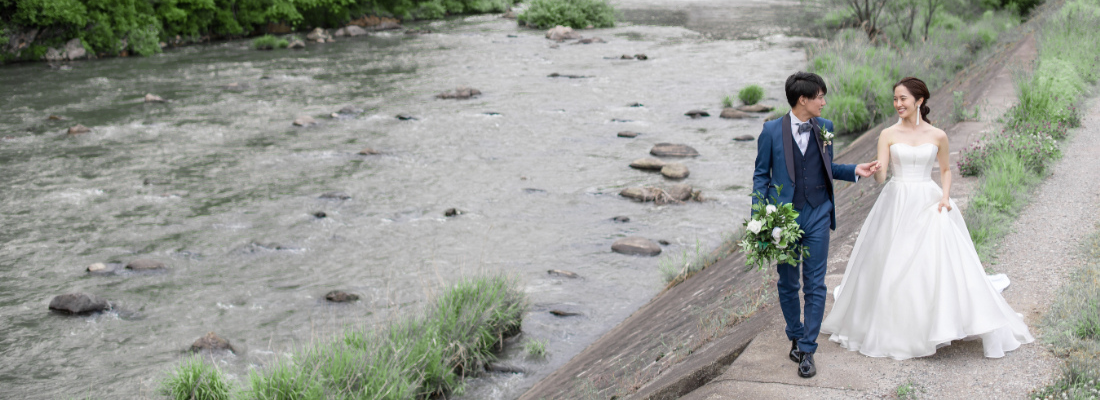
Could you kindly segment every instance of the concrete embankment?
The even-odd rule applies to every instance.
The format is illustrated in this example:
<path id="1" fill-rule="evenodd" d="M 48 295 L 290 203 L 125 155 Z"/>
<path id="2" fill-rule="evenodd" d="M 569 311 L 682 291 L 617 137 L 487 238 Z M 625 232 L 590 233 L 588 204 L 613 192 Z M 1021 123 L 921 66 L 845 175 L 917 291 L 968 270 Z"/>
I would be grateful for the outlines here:
<path id="1" fill-rule="evenodd" d="M 691 396 L 698 398 L 725 398 L 725 394 L 784 393 L 785 387 L 771 388 L 772 392 L 759 392 L 754 383 L 738 374 L 753 374 L 755 381 L 776 382 L 777 386 L 790 385 L 797 379 L 793 363 L 780 356 L 768 357 L 773 352 L 782 355 L 786 346 L 760 334 L 782 329 L 782 319 L 775 300 L 773 272 L 746 269 L 743 255 L 735 254 L 704 270 L 679 285 L 664 291 L 594 343 L 525 393 L 522 399 L 608 398 L 669 399 L 684 396 L 714 380 L 716 384 L 727 385 L 734 381 L 746 380 L 737 390 L 709 385 Z M 1018 39 L 999 44 L 1000 48 L 986 59 L 960 73 L 955 80 L 936 91 L 928 103 L 932 110 L 932 119 L 948 132 L 951 141 L 952 169 L 960 151 L 991 130 L 1001 128 L 993 121 L 1016 101 L 1012 73 L 1028 66 L 1035 56 L 1035 41 L 1026 24 L 1020 28 Z M 829 267 L 830 287 L 835 285 L 843 274 L 853 243 L 882 186 L 869 179 L 855 184 L 837 182 L 836 198 L 838 226 L 831 236 Z M 892 119 L 864 134 L 835 157 L 838 163 L 866 162 L 875 158 L 878 132 L 896 121 Z M 964 91 L 967 105 L 981 105 L 981 120 L 950 124 L 954 91 Z M 976 185 L 976 178 L 963 178 L 956 172 L 951 194 L 965 208 L 964 201 Z M 825 361 L 820 361 L 824 374 L 850 375 L 856 372 L 841 370 L 833 360 L 828 364 L 832 371 L 824 372 Z M 807 382 L 826 382 L 821 377 Z"/>

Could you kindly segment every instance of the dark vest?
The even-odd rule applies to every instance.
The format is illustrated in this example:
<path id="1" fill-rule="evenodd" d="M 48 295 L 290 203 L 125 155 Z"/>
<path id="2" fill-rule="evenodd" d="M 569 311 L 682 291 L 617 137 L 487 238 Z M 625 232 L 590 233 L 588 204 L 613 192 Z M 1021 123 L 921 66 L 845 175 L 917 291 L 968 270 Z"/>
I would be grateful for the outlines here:
<path id="1" fill-rule="evenodd" d="M 818 144 L 818 136 L 811 131 L 805 154 L 801 153 L 797 148 L 797 141 L 794 141 L 795 145 L 793 154 L 795 170 L 793 176 L 795 188 L 793 202 L 795 210 L 801 210 L 807 203 L 816 208 L 829 199 L 828 186 L 828 176 Z"/>

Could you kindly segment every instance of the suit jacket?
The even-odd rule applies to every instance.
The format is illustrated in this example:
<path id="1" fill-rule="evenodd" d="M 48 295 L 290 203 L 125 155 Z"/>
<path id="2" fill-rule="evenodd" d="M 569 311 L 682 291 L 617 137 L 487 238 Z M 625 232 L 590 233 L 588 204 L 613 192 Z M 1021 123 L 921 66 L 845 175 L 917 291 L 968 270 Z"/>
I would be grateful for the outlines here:
<path id="1" fill-rule="evenodd" d="M 758 138 L 758 149 L 753 180 L 753 193 L 762 193 L 768 199 L 781 203 L 792 203 L 794 194 L 794 152 L 799 151 L 792 134 L 791 118 L 789 113 L 784 117 L 764 123 L 763 129 Z M 837 179 L 856 182 L 855 164 L 833 164 L 833 145 L 822 145 L 822 140 L 816 140 L 828 176 L 827 185 L 828 196 L 831 204 L 830 215 L 830 229 L 835 230 L 836 225 L 835 210 L 835 203 L 832 180 Z M 811 134 L 819 135 L 822 127 L 833 132 L 833 125 L 831 121 L 819 117 L 810 119 L 813 129 Z M 777 193 L 775 185 L 782 185 L 782 191 Z M 759 200 L 753 197 L 754 204 Z"/>

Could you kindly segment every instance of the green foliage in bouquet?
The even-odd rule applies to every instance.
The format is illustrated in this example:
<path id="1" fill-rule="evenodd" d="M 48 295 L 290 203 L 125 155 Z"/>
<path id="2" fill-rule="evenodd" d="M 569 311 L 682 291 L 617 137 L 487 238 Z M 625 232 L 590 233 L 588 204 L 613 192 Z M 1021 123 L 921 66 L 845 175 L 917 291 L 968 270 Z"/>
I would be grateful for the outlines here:
<path id="1" fill-rule="evenodd" d="M 802 259 L 809 256 L 808 250 L 797 243 L 804 233 L 796 221 L 799 215 L 791 203 L 783 204 L 778 204 L 766 198 L 764 194 L 757 192 L 752 195 L 758 200 L 753 205 L 750 219 L 744 222 L 744 234 L 739 244 L 740 249 L 746 256 L 746 264 L 763 269 L 773 262 L 792 264 L 796 264 Z M 782 186 L 775 186 L 778 194 L 782 190 Z"/>

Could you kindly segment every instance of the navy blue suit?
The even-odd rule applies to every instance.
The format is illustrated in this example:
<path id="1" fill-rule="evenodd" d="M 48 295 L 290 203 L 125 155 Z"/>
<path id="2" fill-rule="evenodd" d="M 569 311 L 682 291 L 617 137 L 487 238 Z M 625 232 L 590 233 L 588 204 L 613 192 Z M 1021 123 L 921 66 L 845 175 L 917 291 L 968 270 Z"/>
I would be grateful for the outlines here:
<path id="1" fill-rule="evenodd" d="M 780 203 L 793 203 L 800 214 L 797 221 L 805 232 L 800 242 L 810 253 L 803 261 L 801 270 L 802 290 L 805 295 L 804 324 L 798 294 L 800 288 L 799 265 L 777 264 L 779 299 L 786 323 L 786 333 L 789 340 L 797 340 L 800 351 L 811 353 L 816 351 L 827 291 L 824 281 L 827 266 L 830 231 L 836 228 L 832 179 L 837 179 L 855 182 L 855 164 L 833 164 L 833 145 L 823 145 L 818 136 L 822 126 L 832 132 L 833 122 L 822 118 L 811 118 L 812 130 L 806 152 L 802 153 L 793 139 L 790 113 L 782 118 L 766 122 L 758 139 L 758 149 L 753 180 L 753 193 L 764 193 L 767 198 Z M 782 186 L 782 191 L 777 194 L 776 185 Z"/>

